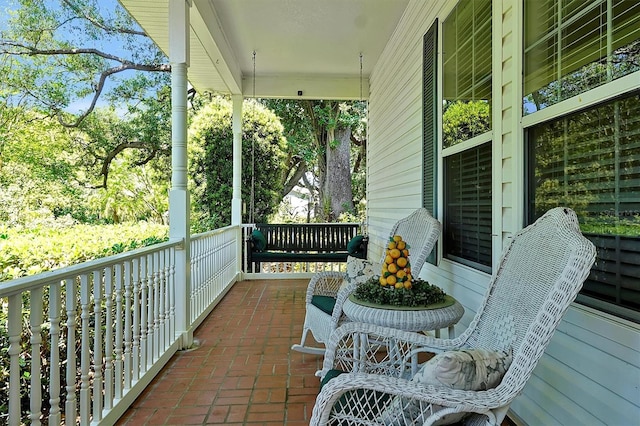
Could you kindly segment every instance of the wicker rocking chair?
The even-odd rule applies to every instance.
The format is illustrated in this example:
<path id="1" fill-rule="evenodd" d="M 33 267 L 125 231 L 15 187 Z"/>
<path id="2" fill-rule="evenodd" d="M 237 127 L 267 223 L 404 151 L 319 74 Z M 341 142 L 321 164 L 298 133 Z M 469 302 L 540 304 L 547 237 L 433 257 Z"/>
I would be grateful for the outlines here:
<path id="1" fill-rule="evenodd" d="M 300 344 L 293 345 L 292 349 L 300 352 L 321 355 L 325 353 L 325 347 L 306 346 L 305 342 L 309 331 L 311 331 L 316 341 L 321 343 L 325 343 L 333 331 L 346 320 L 343 314 L 342 309 L 344 302 L 356 288 L 359 282 L 344 282 L 347 274 L 335 271 L 325 271 L 314 274 L 309 283 L 306 295 L 306 312 Z M 441 231 L 441 223 L 431 215 L 427 209 L 421 208 L 395 223 L 389 235 L 401 235 L 411 249 L 410 258 L 413 276 L 418 277 L 421 269 L 436 243 Z M 379 273 L 378 263 L 370 269 L 375 273 Z M 384 261 L 384 253 L 380 263 Z M 324 302 L 319 302 L 320 298 Z"/>
<path id="2" fill-rule="evenodd" d="M 516 234 L 504 252 L 489 285 L 483 302 L 469 326 L 459 337 L 452 339 L 439 339 L 424 335 L 353 322 L 337 328 L 328 342 L 322 372 L 323 386 L 314 406 L 311 425 L 408 425 L 447 424 L 463 420 L 467 424 L 501 424 L 511 403 L 524 387 L 545 350 L 559 322 L 581 288 L 595 259 L 596 251 L 594 245 L 581 235 L 575 213 L 567 208 L 556 208 L 547 212 L 533 224 Z M 478 357 L 483 360 L 465 365 L 464 357 Z M 438 355 L 426 361 L 431 352 Z"/>

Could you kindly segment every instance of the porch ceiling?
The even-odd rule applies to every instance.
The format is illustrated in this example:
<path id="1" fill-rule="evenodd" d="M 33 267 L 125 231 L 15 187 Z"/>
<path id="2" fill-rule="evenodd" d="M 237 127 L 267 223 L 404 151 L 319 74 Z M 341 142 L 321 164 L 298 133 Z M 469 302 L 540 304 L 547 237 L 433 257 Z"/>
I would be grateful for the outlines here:
<path id="1" fill-rule="evenodd" d="M 259 97 L 296 98 L 301 90 L 303 98 L 356 99 L 360 97 L 360 52 L 363 56 L 363 74 L 362 97 L 368 97 L 368 77 L 407 6 L 407 0 L 193 0 L 190 15 L 191 34 L 190 39 L 191 47 L 188 77 L 191 84 L 199 91 L 211 91 L 252 96 L 254 92 L 253 52 L 256 51 L 255 94 Z M 168 32 L 168 0 L 119 0 L 122 4 L 167 55 L 169 45 Z"/>

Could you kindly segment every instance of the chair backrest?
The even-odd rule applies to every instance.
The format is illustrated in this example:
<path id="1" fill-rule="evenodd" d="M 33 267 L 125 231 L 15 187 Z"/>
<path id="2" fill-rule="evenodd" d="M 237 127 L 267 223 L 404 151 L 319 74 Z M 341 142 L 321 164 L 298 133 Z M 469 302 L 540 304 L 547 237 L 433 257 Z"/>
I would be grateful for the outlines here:
<path id="1" fill-rule="evenodd" d="M 441 233 L 442 226 L 440 222 L 432 216 L 428 210 L 424 208 L 419 208 L 408 216 L 395 223 L 390 232 L 389 237 L 396 235 L 400 235 L 410 248 L 410 259 L 412 275 L 418 278 L 421 269 L 436 243 Z M 384 249 L 381 262 L 384 262 L 385 254 Z"/>
<path id="2" fill-rule="evenodd" d="M 534 223 L 514 235 L 492 277 L 483 303 L 469 327 L 459 338 L 466 341 L 465 346 L 500 350 L 512 348 L 513 352 L 513 361 L 500 386 L 518 392 L 523 388 L 546 348 L 560 320 L 580 290 L 595 260 L 596 252 L 595 246 L 581 234 L 577 217 L 574 211 L 568 208 L 558 207 L 548 211 Z"/>

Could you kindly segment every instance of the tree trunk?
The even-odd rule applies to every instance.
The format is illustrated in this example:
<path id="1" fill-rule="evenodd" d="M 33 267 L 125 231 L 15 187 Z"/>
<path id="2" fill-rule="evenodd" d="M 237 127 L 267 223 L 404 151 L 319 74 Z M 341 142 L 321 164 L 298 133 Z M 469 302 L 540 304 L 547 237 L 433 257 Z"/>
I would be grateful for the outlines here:
<path id="1" fill-rule="evenodd" d="M 324 194 L 325 200 L 324 205 L 330 207 L 328 214 L 329 221 L 334 221 L 339 217 L 341 213 L 348 211 L 353 211 L 353 199 L 351 179 L 350 160 L 350 150 L 351 128 L 343 128 L 341 129 L 335 129 L 333 138 L 328 138 L 326 164 L 327 169 Z"/>

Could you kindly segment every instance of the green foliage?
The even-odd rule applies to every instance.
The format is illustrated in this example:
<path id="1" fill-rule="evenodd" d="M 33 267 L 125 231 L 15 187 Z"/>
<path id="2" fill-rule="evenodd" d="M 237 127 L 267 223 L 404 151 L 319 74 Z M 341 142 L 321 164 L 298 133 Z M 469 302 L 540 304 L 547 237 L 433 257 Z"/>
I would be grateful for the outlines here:
<path id="1" fill-rule="evenodd" d="M 197 113 L 190 127 L 190 169 L 193 221 L 195 230 L 210 229 L 229 225 L 231 220 L 231 205 L 233 186 L 233 156 L 232 105 L 229 100 L 221 97 L 216 97 Z M 246 202 L 246 211 L 243 215 L 243 221 L 249 223 L 252 195 L 252 184 L 255 183 L 253 200 L 255 208 L 254 222 L 267 221 L 269 216 L 276 210 L 281 196 L 282 184 L 285 167 L 283 160 L 286 141 L 283 136 L 283 128 L 276 116 L 262 105 L 253 101 L 245 101 L 243 108 L 242 141 L 242 197 Z"/>
<path id="2" fill-rule="evenodd" d="M 148 71 L 168 71 L 160 65 L 168 62 L 162 53 L 118 3 L 93 0 L 69 0 L 54 2 L 19 0 L 16 7 L 8 12 L 9 20 L 0 40 L 0 52 L 7 54 L 7 74 L 3 75 L 3 85 L 22 105 L 55 115 L 68 122 L 75 121 L 74 113 L 89 111 L 90 101 L 106 87 L 106 91 L 115 90 L 126 77 L 119 81 L 113 78 L 123 71 L 132 70 L 129 76 Z M 129 100 L 120 96 L 118 106 Z M 113 84 L 104 86 L 101 76 Z"/>
<path id="3" fill-rule="evenodd" d="M 603 214 L 596 218 L 592 217 L 581 217 L 581 223 L 580 227 L 582 232 L 585 233 L 603 235 L 617 235 L 637 238 L 640 233 L 640 215 L 636 215 L 628 218 L 620 218 Z"/>
<path id="4" fill-rule="evenodd" d="M 168 238 L 168 227 L 144 222 L 114 225 L 70 225 L 61 220 L 30 229 L 22 228 L 0 229 L 0 234 L 5 235 L 0 241 L 0 281 L 4 281 L 48 271 L 142 247 L 158 243 Z"/>
<path id="5" fill-rule="evenodd" d="M 401 288 L 397 289 L 389 286 L 383 286 L 378 282 L 379 277 L 374 277 L 359 286 L 354 293 L 354 297 L 363 301 L 382 305 L 401 306 L 409 307 L 424 306 L 444 302 L 446 294 L 442 289 L 423 280 L 414 280 L 410 289 Z"/>
<path id="6" fill-rule="evenodd" d="M 491 126 L 490 104 L 484 101 L 471 101 L 465 102 L 461 101 L 445 104 L 443 115 L 443 147 L 449 147 L 461 142 L 472 138 L 490 130 Z"/>

